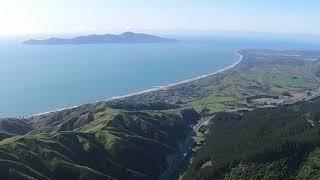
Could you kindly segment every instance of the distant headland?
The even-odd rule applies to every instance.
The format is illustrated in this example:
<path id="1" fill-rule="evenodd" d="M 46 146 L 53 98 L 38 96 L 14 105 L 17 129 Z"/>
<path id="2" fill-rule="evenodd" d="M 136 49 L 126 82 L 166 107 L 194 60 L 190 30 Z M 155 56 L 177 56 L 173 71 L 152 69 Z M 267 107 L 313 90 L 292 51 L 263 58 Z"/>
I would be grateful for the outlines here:
<path id="1" fill-rule="evenodd" d="M 162 43 L 173 42 L 177 42 L 177 40 L 173 39 L 164 38 L 152 35 L 140 33 L 126 32 L 119 35 L 106 34 L 104 35 L 96 35 L 80 36 L 73 38 L 69 39 L 57 38 L 52 38 L 40 40 L 32 39 L 23 42 L 23 44 L 34 45 L 54 45 L 73 44 L 75 45 L 80 44 L 96 44 L 117 43 Z"/>

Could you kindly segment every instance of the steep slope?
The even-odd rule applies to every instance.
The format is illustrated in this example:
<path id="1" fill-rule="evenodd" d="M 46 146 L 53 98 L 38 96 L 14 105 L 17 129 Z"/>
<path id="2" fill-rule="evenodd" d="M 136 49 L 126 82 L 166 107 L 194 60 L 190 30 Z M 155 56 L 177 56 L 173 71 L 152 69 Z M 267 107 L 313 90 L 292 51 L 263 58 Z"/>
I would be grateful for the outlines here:
<path id="1" fill-rule="evenodd" d="M 7 138 L 12 137 L 16 135 L 22 135 L 27 133 L 34 129 L 33 128 L 25 119 L 10 118 L 6 118 L 4 119 L 0 119 L 0 140 Z"/>
<path id="2" fill-rule="evenodd" d="M 172 171 L 165 171 L 174 164 L 174 169 L 181 165 L 172 163 L 175 155 L 180 153 L 181 162 L 190 151 L 190 146 L 185 146 L 186 141 L 192 141 L 192 126 L 201 118 L 193 108 L 211 116 L 214 113 L 227 110 L 234 111 L 242 107 L 254 109 L 255 105 L 248 102 L 248 98 L 263 96 L 279 96 L 283 91 L 290 95 L 286 101 L 291 103 L 305 98 L 310 99 L 319 95 L 318 71 L 320 52 L 253 50 L 240 51 L 244 57 L 242 62 L 235 67 L 225 72 L 199 80 L 118 100 L 88 104 L 66 110 L 39 115 L 24 119 L 0 119 L 0 177 L 7 179 L 113 179 L 157 179 L 161 177 L 172 177 Z M 319 152 L 319 131 L 318 124 L 320 99 L 314 99 L 276 108 L 262 109 L 244 113 L 217 113 L 209 128 L 210 133 L 200 151 L 192 158 L 192 162 L 183 179 L 300 179 L 318 178 Z"/>
<path id="3" fill-rule="evenodd" d="M 147 111 L 142 110 L 138 111 L 133 110 L 129 111 L 121 109 L 111 109 L 107 103 L 99 103 L 101 104 L 86 105 L 76 108 L 48 114 L 32 117 L 26 120 L 16 120 L 29 124 L 31 128 L 25 131 L 26 135 L 12 137 L 0 141 L 0 177 L 23 179 L 31 178 L 40 179 L 61 179 L 63 178 L 74 179 L 156 179 L 165 171 L 168 166 L 167 157 L 178 152 L 181 143 L 185 137 L 191 130 L 191 124 L 197 121 L 199 118 L 194 110 L 184 110 L 179 113 L 165 113 L 154 110 L 150 110 L 152 106 L 147 106 L 149 110 Z"/>
<path id="4" fill-rule="evenodd" d="M 196 155 L 186 172 L 183 179 L 203 179 L 201 180 L 210 179 L 318 179 L 320 174 L 319 168 L 320 128 L 319 123 L 320 111 L 319 107 L 320 103 L 320 97 L 309 101 L 304 101 L 291 105 L 287 105 L 276 108 L 259 109 L 242 114 L 232 113 L 218 113 L 212 121 L 210 128 L 210 132 L 203 147 Z"/>

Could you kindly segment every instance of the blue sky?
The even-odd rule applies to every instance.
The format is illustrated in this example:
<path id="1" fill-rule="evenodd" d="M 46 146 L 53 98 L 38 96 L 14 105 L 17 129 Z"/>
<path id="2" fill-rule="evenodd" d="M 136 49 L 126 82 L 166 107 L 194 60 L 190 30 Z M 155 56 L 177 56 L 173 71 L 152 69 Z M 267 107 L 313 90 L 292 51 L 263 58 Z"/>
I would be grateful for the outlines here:
<path id="1" fill-rule="evenodd" d="M 108 33 L 118 33 L 126 31 L 152 32 L 157 33 L 164 32 L 168 33 L 173 32 L 199 32 L 222 31 L 243 31 L 308 34 L 320 34 L 320 25 L 319 21 L 320 15 L 320 1 L 312 0 L 156 0 L 50 0 L 0 0 L 0 36 L 28 35 L 39 34 L 80 34 L 95 33 L 99 34 Z"/>

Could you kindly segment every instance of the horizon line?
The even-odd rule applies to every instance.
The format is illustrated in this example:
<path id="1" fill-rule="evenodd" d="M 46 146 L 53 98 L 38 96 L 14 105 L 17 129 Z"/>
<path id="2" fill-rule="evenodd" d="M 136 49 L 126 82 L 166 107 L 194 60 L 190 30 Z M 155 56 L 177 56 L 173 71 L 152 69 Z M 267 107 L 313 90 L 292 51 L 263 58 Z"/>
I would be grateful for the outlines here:
<path id="1" fill-rule="evenodd" d="M 305 33 L 283 32 L 260 31 L 242 30 L 183 30 L 185 31 L 179 30 L 164 30 L 160 31 L 140 30 L 142 31 L 136 30 L 126 30 L 122 31 L 110 31 L 105 33 L 101 32 L 77 32 L 73 33 L 69 32 L 47 33 L 31 33 L 11 35 L 0 35 L 0 39 L 7 39 L 26 38 L 47 37 L 59 36 L 68 37 L 77 36 L 100 35 L 108 35 L 106 34 L 120 35 L 127 32 L 138 33 L 148 34 L 155 35 L 159 35 L 180 36 L 188 36 L 193 37 L 198 36 L 202 36 L 225 35 L 239 35 L 237 36 L 245 35 L 249 36 L 264 35 L 283 36 L 310 37 L 320 37 L 320 33 Z"/>

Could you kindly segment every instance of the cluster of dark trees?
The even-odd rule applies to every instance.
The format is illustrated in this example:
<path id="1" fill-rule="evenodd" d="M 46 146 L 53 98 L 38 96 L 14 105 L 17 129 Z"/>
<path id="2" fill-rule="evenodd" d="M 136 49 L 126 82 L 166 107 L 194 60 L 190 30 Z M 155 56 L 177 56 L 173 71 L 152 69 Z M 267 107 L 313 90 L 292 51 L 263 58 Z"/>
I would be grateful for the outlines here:
<path id="1" fill-rule="evenodd" d="M 308 154 L 320 145 L 320 129 L 317 124 L 320 112 L 319 106 L 320 102 L 317 100 L 312 102 L 304 102 L 292 105 L 288 105 L 275 108 L 260 109 L 249 112 L 242 115 L 235 113 L 217 113 L 210 128 L 210 133 L 203 148 L 196 154 L 191 166 L 186 172 L 185 179 L 223 179 L 227 177 L 233 179 L 237 179 L 241 178 L 248 179 L 252 178 L 253 174 L 249 171 L 260 174 L 254 171 L 262 172 L 266 176 L 270 175 L 277 179 L 287 179 L 295 175 L 299 169 L 300 164 L 305 161 Z M 231 173 L 232 170 L 239 168 L 241 164 L 247 164 L 249 168 L 248 173 L 239 177 Z M 311 125 L 310 120 L 315 122 L 316 125 Z M 255 169 L 249 169 L 256 166 L 260 167 Z M 208 161 L 211 166 L 205 165 Z"/>

